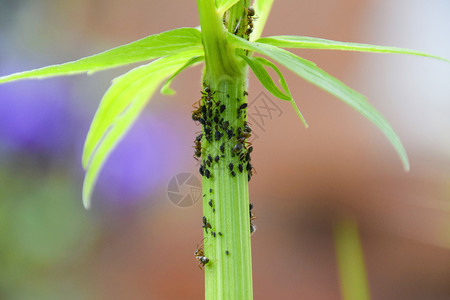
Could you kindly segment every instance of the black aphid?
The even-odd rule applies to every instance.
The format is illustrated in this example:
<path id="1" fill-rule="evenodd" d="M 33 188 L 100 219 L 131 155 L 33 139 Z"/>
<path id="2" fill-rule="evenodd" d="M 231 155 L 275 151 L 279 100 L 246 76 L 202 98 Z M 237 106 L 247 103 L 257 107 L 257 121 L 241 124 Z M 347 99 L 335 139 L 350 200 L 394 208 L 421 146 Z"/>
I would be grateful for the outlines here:
<path id="1" fill-rule="evenodd" d="M 226 130 L 227 130 L 227 129 L 229 125 L 229 121 L 225 121 L 222 126 L 223 129 Z"/>
<path id="2" fill-rule="evenodd" d="M 240 110 L 247 108 L 248 103 L 247 105 L 247 103 L 244 103 L 237 109 Z"/>
<path id="3" fill-rule="evenodd" d="M 223 135 L 224 134 L 219 131 L 216 131 L 215 134 L 215 140 L 217 141 L 221 139 Z"/>
<path id="4" fill-rule="evenodd" d="M 232 129 L 227 129 L 226 132 L 229 140 L 230 139 L 234 136 L 234 133 Z"/>

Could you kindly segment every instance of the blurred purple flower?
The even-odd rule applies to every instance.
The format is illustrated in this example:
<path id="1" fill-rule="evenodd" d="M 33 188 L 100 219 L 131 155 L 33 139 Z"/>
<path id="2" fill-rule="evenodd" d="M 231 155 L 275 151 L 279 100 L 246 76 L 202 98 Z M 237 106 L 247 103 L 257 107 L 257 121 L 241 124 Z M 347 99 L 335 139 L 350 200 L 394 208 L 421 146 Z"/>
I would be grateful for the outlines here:
<path id="1" fill-rule="evenodd" d="M 174 167 L 178 166 L 177 159 L 181 157 L 180 152 L 180 141 L 167 120 L 167 116 L 163 118 L 158 117 L 144 113 L 133 126 L 108 159 L 99 178 L 98 187 L 107 202 L 119 204 L 132 204 L 138 201 L 143 200 L 151 194 L 156 192 L 160 186 L 165 186 L 169 177 L 175 172 Z"/>
<path id="2" fill-rule="evenodd" d="M 68 83 L 60 79 L 55 80 L 33 81 L 10 83 L 0 85 L 0 143 L 11 151 L 27 151 L 39 154 L 53 155 L 64 153 L 71 144 L 72 131 L 71 127 L 70 92 Z"/>

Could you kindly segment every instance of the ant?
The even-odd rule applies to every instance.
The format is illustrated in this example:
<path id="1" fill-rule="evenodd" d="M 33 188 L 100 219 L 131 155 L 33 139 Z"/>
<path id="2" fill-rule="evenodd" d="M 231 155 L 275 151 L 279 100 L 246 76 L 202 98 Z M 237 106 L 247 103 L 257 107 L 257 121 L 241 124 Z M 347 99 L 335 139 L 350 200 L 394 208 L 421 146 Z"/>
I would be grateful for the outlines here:
<path id="1" fill-rule="evenodd" d="M 202 270 L 209 261 L 209 258 L 205 257 L 204 254 L 204 247 L 203 240 L 204 240 L 203 238 L 201 244 L 197 245 L 197 248 L 195 252 L 194 251 L 194 255 L 196 259 L 199 263 L 198 264 L 199 268 Z"/>
<path id="2" fill-rule="evenodd" d="M 246 146 L 249 145 L 252 150 L 253 150 L 252 144 L 250 142 L 246 141 L 246 138 L 250 137 L 250 132 L 244 130 L 243 132 L 239 134 L 237 138 L 237 142 L 233 148 L 233 150 L 235 153 L 239 153 L 244 149 L 248 150 Z"/>
<path id="3" fill-rule="evenodd" d="M 255 15 L 255 11 L 253 7 L 249 7 L 249 8 L 245 10 L 247 10 L 247 23 L 249 27 L 248 27 L 246 31 L 246 35 L 250 35 L 253 31 L 254 25 L 253 27 L 253 22 L 256 18 Z"/>
<path id="4" fill-rule="evenodd" d="M 252 26 L 249 26 L 246 31 L 245 33 L 248 37 L 253 31 L 253 24 Z M 250 23 L 248 24 L 250 25 Z"/>
<path id="5" fill-rule="evenodd" d="M 240 160 L 242 163 L 249 162 L 251 159 L 250 155 L 253 150 L 253 146 L 250 146 L 247 150 L 246 152 L 241 153 L 240 158 Z"/>
<path id="6" fill-rule="evenodd" d="M 256 219 L 255 215 L 252 210 L 253 208 L 253 203 L 249 203 L 249 207 L 250 221 L 250 233 L 252 234 L 256 231 L 256 227 L 253 223 L 253 219 L 254 220 Z"/>
<path id="7" fill-rule="evenodd" d="M 240 137 L 249 138 L 251 135 L 251 131 L 252 131 L 250 127 L 248 126 L 246 122 L 244 124 L 244 128 L 241 134 L 240 133 Z"/>
<path id="8" fill-rule="evenodd" d="M 193 104 L 192 107 L 196 110 L 192 111 L 192 120 L 195 121 L 199 121 L 202 117 L 202 111 L 201 98 L 198 102 Z"/>
<path id="9" fill-rule="evenodd" d="M 202 98 L 206 99 L 205 100 L 205 104 L 209 107 L 212 104 L 213 100 L 213 96 L 216 92 L 217 91 L 212 92 L 209 86 L 205 86 L 204 90 L 202 92 L 201 90 Z"/>
<path id="10" fill-rule="evenodd" d="M 245 121 L 244 124 L 244 133 L 246 133 L 250 134 L 252 130 L 251 130 L 250 126 L 249 126 L 247 121 Z"/>
<path id="11" fill-rule="evenodd" d="M 194 149 L 194 156 L 193 156 L 198 162 L 198 158 L 200 158 L 202 154 L 202 144 L 201 142 L 203 135 L 201 132 L 196 138 L 194 142 L 195 144 Z"/>

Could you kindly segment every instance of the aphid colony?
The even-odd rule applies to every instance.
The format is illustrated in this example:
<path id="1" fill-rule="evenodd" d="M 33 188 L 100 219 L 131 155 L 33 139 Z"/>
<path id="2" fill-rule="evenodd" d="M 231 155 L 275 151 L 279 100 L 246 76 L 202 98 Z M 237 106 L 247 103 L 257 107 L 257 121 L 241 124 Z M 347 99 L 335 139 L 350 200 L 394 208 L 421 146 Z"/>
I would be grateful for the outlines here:
<path id="1" fill-rule="evenodd" d="M 255 11 L 253 7 L 248 7 L 250 8 L 246 9 L 247 13 L 246 18 L 244 18 L 244 20 L 246 19 L 247 21 L 247 27 L 245 31 L 246 38 L 248 39 L 250 35 L 253 31 L 254 26 L 253 21 L 256 20 Z M 240 25 L 241 27 L 241 22 L 243 18 L 242 17 L 238 19 L 236 19 L 236 24 L 233 31 L 233 34 L 237 35 L 239 33 Z M 227 18 L 223 18 L 223 22 L 226 27 L 228 23 Z"/>
<path id="2" fill-rule="evenodd" d="M 251 129 L 247 122 L 241 120 L 246 118 L 247 102 L 239 105 L 236 112 L 237 119 L 233 121 L 224 119 L 224 113 L 227 109 L 226 105 L 221 103 L 221 101 L 216 101 L 213 97 L 216 92 L 212 92 L 209 86 L 206 86 L 202 92 L 202 97 L 194 107 L 195 109 L 192 113 L 192 119 L 203 125 L 203 133 L 198 134 L 194 141 L 194 153 L 193 157 L 197 160 L 202 157 L 203 148 L 202 147 L 202 141 L 206 140 L 210 143 L 219 142 L 217 151 L 214 155 L 208 154 L 202 161 L 199 171 L 201 175 L 209 179 L 213 176 L 211 171 L 214 163 L 218 164 L 220 160 L 225 157 L 227 151 L 229 151 L 232 157 L 238 158 L 237 164 L 235 162 L 236 170 L 231 162 L 229 166 L 230 173 L 234 178 L 238 172 L 243 173 L 246 169 L 249 182 L 253 173 L 253 168 L 250 155 L 253 150 L 253 148 L 247 140 L 251 135 Z M 243 123 L 243 126 L 233 125 Z M 235 101 L 240 102 L 239 97 Z"/>
<path id="3" fill-rule="evenodd" d="M 227 170 L 232 177 L 247 173 L 247 178 L 249 182 L 253 174 L 253 167 L 251 163 L 251 155 L 253 148 L 251 144 L 247 140 L 251 135 L 252 130 L 249 125 L 245 120 L 247 115 L 247 103 L 242 103 L 238 96 L 236 99 L 236 104 L 233 111 L 217 97 L 216 93 L 222 93 L 219 91 L 212 91 L 209 86 L 205 86 L 202 92 L 201 99 L 193 105 L 192 119 L 199 122 L 203 127 L 202 133 L 199 133 L 194 140 L 194 158 L 201 161 L 201 165 L 199 170 L 200 174 L 208 179 L 212 179 L 215 165 Z M 217 230 L 206 216 L 202 216 L 202 227 L 211 238 L 221 237 L 225 234 Z M 205 256 L 203 242 L 194 253 L 195 257 L 198 262 L 201 269 L 211 261 Z M 208 197 L 207 203 L 214 214 L 215 212 L 215 204 L 213 198 L 213 190 L 209 188 L 209 193 L 206 192 L 202 197 Z M 252 211 L 253 205 L 250 203 L 249 210 L 250 223 L 249 227 L 251 235 L 256 229 L 253 221 L 255 218 Z M 225 95 L 222 100 L 227 103 L 231 100 L 229 95 Z M 207 143 L 210 146 L 206 154 L 202 144 Z M 230 256 L 230 251 L 226 249 L 225 254 Z M 244 92 L 242 96 L 248 96 L 247 92 Z M 227 163 L 222 162 L 227 158 Z"/>

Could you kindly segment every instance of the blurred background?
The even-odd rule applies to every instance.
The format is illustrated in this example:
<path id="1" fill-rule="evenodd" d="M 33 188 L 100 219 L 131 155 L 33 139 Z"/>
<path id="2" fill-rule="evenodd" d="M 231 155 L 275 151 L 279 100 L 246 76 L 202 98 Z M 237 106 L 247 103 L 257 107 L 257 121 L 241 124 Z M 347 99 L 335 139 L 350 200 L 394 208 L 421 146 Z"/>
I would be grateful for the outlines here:
<path id="1" fill-rule="evenodd" d="M 276 100 L 251 76 L 249 89 L 250 115 L 255 133 L 253 159 L 257 173 L 250 183 L 250 200 L 254 203 L 257 231 L 252 238 L 255 299 L 341 299 L 340 286 L 333 233 L 342 220 L 351 220 L 358 225 L 372 299 L 450 300 L 450 84 L 449 64 L 420 57 L 313 50 L 295 51 L 364 94 L 392 125 L 404 143 L 411 161 L 411 172 L 405 173 L 393 148 L 379 130 L 343 103 L 285 70 L 290 89 L 311 128 L 305 129 L 288 103 Z M 98 104 L 113 78 L 130 69 L 126 67 L 87 76 L 83 75 L 38 81 L 23 81 L 0 86 L 0 299 L 14 300 L 91 299 L 203 299 L 203 272 L 198 269 L 193 253 L 202 236 L 200 202 L 183 208 L 175 205 L 168 199 L 167 188 L 172 177 L 180 173 L 191 173 L 199 178 L 192 148 L 195 132 L 201 130 L 191 120 L 191 106 L 200 96 L 201 67 L 190 69 L 177 78 L 172 86 L 178 91 L 174 97 L 154 96 L 147 109 L 110 158 L 100 176 L 90 212 L 83 209 L 81 199 L 83 172 L 80 161 L 84 139 Z M 162 31 L 184 26 L 198 26 L 196 1 L 108 0 L 0 0 L 0 75 L 81 58 Z M 348 41 L 413 48 L 450 58 L 450 0 L 321 0 L 317 1 L 275 1 L 264 35 L 293 34 Z M 263 110 L 271 107 L 277 112 L 259 119 L 255 112 Z"/>

